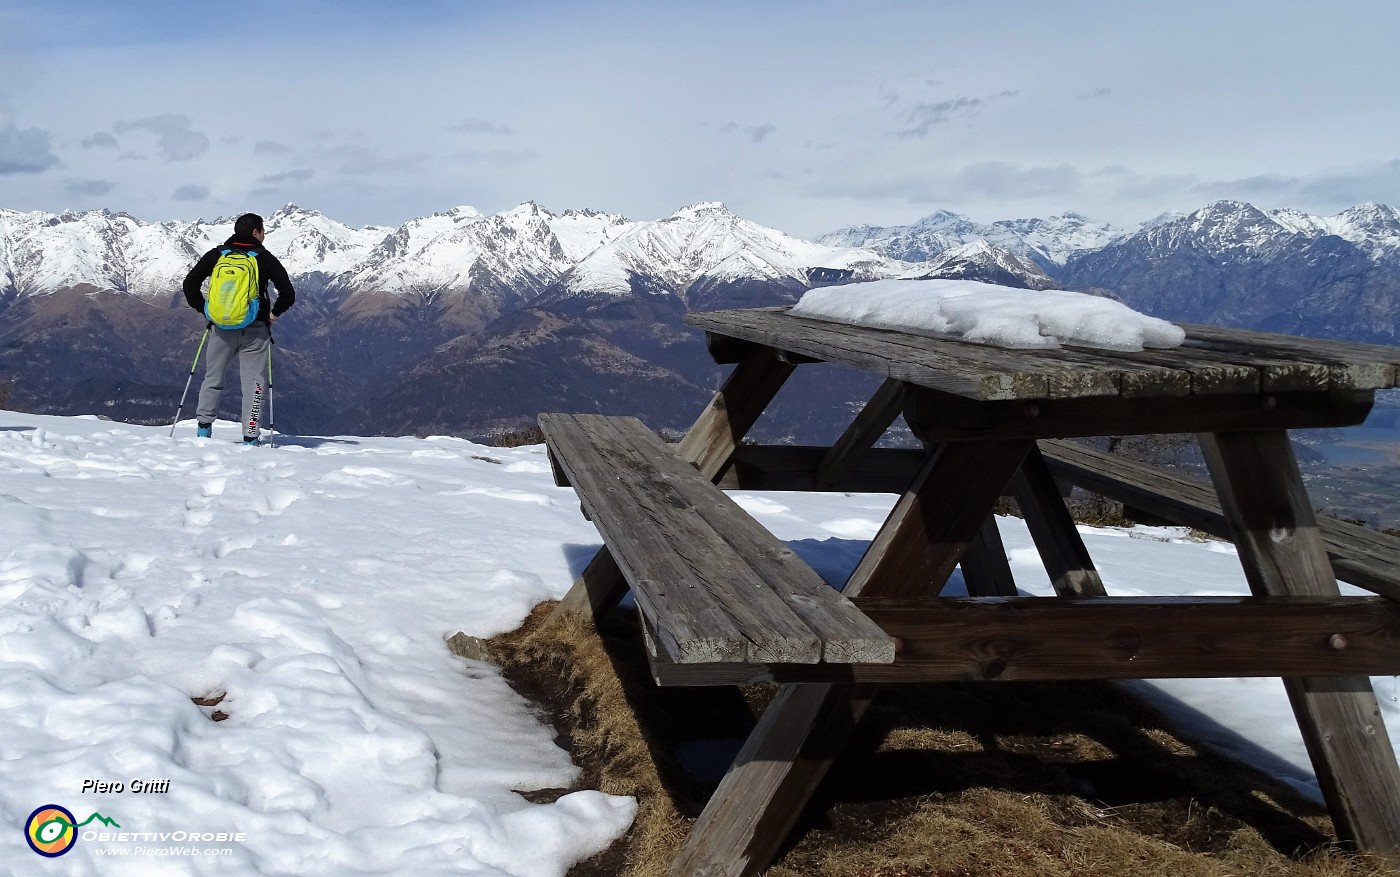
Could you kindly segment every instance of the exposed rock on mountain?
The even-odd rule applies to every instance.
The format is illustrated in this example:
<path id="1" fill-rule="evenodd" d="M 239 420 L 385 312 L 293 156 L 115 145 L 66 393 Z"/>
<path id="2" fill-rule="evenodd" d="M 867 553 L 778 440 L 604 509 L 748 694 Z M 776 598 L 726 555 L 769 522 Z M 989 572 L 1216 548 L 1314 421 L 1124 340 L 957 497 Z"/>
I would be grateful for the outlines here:
<path id="1" fill-rule="evenodd" d="M 277 324 L 276 392 L 278 425 L 307 431 L 484 433 L 531 424 L 537 411 L 551 409 L 640 414 L 656 428 L 683 429 L 723 373 L 705 355 L 702 336 L 682 323 L 685 311 L 790 304 L 809 288 L 884 278 L 960 278 L 1033 289 L 1061 287 L 1107 292 L 1146 312 L 1175 319 L 1394 343 L 1400 294 L 1400 215 L 1387 206 L 1366 203 L 1330 218 L 1221 201 L 1184 216 L 1164 215 L 1129 230 L 1096 223 L 1076 214 L 982 224 L 943 210 L 907 227 L 849 227 L 811 243 L 745 220 L 718 203 L 698 203 L 651 222 L 588 210 L 555 214 L 532 202 L 489 216 L 466 206 L 388 227 L 353 228 L 292 204 L 267 216 L 267 247 L 286 264 L 299 289 L 298 305 Z M 106 211 L 54 215 L 0 210 L 0 378 L 13 378 L 15 402 L 35 410 L 160 421 L 172 413 L 203 323 L 178 293 L 181 278 L 199 254 L 229 236 L 232 219 L 154 224 Z M 860 378 L 828 373 L 809 380 L 806 366 L 774 405 L 794 408 L 808 438 L 838 419 L 829 412 L 865 390 Z"/>
<path id="2" fill-rule="evenodd" d="M 1367 204 L 1326 219 L 1291 211 L 1265 212 L 1244 203 L 1221 200 L 1183 217 L 1126 236 L 1101 248 L 1071 256 L 1058 278 L 1069 288 L 1096 286 L 1113 290 L 1130 306 L 1164 318 L 1317 336 L 1395 344 L 1400 313 L 1400 219 L 1391 208 Z"/>

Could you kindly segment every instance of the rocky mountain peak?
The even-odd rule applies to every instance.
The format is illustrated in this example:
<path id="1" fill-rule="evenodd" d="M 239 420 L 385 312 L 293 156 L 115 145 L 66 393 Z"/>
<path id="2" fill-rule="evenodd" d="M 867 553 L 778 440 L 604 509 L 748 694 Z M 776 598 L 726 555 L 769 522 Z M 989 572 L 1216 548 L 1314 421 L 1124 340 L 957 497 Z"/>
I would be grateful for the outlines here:
<path id="1" fill-rule="evenodd" d="M 690 221 L 700 218 L 729 220 L 739 218 L 730 211 L 724 203 L 716 201 L 709 201 L 705 202 L 700 202 L 680 208 L 667 219 L 683 221 Z"/>

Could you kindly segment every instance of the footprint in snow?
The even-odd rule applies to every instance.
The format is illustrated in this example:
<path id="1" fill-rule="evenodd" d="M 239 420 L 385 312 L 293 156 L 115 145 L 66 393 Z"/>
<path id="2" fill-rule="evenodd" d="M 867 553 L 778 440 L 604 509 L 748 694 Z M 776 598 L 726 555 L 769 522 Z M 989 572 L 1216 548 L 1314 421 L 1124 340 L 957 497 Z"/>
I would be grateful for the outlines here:
<path id="1" fill-rule="evenodd" d="M 276 516 L 281 514 L 294 503 L 301 498 L 302 494 L 295 490 L 282 490 L 260 497 L 254 508 L 254 512 L 260 517 Z"/>
<path id="2" fill-rule="evenodd" d="M 224 537 L 215 547 L 213 553 L 215 558 L 221 559 L 234 552 L 251 548 L 257 543 L 257 538 L 253 536 Z"/>
<path id="3" fill-rule="evenodd" d="M 156 559 L 156 555 L 140 554 L 131 554 L 119 559 L 114 566 L 110 574 L 112 579 L 132 579 L 144 577 Z"/>
<path id="4" fill-rule="evenodd" d="M 213 522 L 214 512 L 210 509 L 191 509 L 187 510 L 184 516 L 184 525 L 186 529 L 201 529 L 209 526 Z"/>

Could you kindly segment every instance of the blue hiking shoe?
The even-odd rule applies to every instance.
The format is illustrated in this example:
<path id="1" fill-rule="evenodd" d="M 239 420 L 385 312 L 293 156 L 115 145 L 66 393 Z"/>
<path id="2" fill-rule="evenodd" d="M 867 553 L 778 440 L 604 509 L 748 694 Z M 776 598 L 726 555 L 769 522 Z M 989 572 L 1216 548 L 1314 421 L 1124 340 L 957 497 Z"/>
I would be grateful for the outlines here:
<path id="1" fill-rule="evenodd" d="M 242 443 L 246 446 L 257 446 L 261 445 L 260 436 L 248 436 L 245 435 Z"/>
<path id="2" fill-rule="evenodd" d="M 204 438 L 212 438 L 212 424 L 198 424 L 197 429 L 197 437 Z"/>

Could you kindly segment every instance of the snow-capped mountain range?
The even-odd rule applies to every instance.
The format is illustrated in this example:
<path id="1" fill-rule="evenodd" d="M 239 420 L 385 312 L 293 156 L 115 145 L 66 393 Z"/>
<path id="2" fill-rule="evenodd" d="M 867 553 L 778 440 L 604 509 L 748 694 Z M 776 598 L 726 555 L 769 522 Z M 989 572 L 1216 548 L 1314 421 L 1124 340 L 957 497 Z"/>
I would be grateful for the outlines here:
<path id="1" fill-rule="evenodd" d="M 551 288 L 552 295 L 623 296 L 635 291 L 634 277 L 648 277 L 650 287 L 682 296 L 697 281 L 778 283 L 806 289 L 818 268 L 842 282 L 894 277 L 945 276 L 970 263 L 1005 270 L 1034 286 L 1051 285 L 1076 256 L 1131 244 L 1157 251 L 1187 248 L 1214 256 L 1256 260 L 1306 239 L 1335 236 L 1356 245 L 1373 260 L 1395 260 L 1400 252 L 1400 212 L 1371 202 L 1326 218 L 1287 208 L 1268 212 L 1241 202 L 1218 201 L 1187 215 L 1165 215 L 1130 228 L 1097 223 L 1075 213 L 981 224 L 944 210 L 903 227 L 851 226 L 809 242 L 743 219 L 718 203 L 696 203 L 660 220 L 640 221 L 593 210 L 569 210 L 557 215 L 532 202 L 489 216 L 467 205 L 411 220 L 398 227 L 350 227 L 318 212 L 289 204 L 268 217 L 267 244 L 295 278 L 316 277 L 328 290 L 427 295 L 468 289 L 485 281 L 512 289 L 518 303 Z M 203 252 L 227 238 L 232 219 L 153 223 L 106 211 L 54 214 L 0 209 L 0 296 L 35 295 L 82 286 L 152 299 L 175 294 L 184 271 Z"/>
<path id="2" fill-rule="evenodd" d="M 1100 247 L 1135 230 L 1091 221 L 1074 212 L 1045 219 L 1020 219 L 981 224 L 955 213 L 940 210 L 907 226 L 884 227 L 865 225 L 848 227 L 822 236 L 819 241 L 826 244 L 873 249 L 892 258 L 915 262 L 927 261 L 957 247 L 982 241 L 1046 267 L 1063 264 L 1071 253 Z"/>
<path id="3" fill-rule="evenodd" d="M 810 288 L 882 278 L 967 278 L 1012 286 L 1106 291 L 1141 311 L 1169 319 L 1391 344 L 1400 339 L 1400 212 L 1369 203 L 1326 217 L 1221 200 L 1186 215 L 1164 215 L 1130 228 L 1097 223 L 1075 214 L 981 224 L 944 210 L 905 227 L 848 227 L 809 242 L 747 220 L 717 203 L 691 204 L 662 219 L 641 221 L 588 209 L 554 213 L 531 201 L 491 216 L 464 206 L 390 227 L 353 228 L 315 211 L 290 204 L 267 217 L 267 243 L 298 283 L 298 306 L 279 322 L 279 416 L 302 428 L 366 433 L 423 431 L 475 436 L 531 424 L 541 410 L 640 414 L 656 428 L 681 428 L 712 390 L 718 373 L 699 336 L 682 321 L 687 310 L 791 304 Z M 233 220 L 152 223 L 108 211 L 55 214 L 0 209 L 0 385 L 12 380 L 15 403 L 48 413 L 105 413 L 152 423 L 166 417 L 187 373 L 199 319 L 185 308 L 179 282 L 200 253 L 228 238 Z M 794 404 L 812 411 L 812 435 L 825 428 L 816 404 L 834 393 L 821 385 Z"/>
<path id="4" fill-rule="evenodd" d="M 660 287 L 679 294 L 701 278 L 716 280 L 789 281 L 806 287 L 809 270 L 819 267 L 844 271 L 851 280 L 905 275 L 910 267 L 866 249 L 808 242 L 742 219 L 717 202 L 696 204 L 658 221 L 633 221 L 619 215 L 586 210 L 554 214 L 531 201 L 490 217 L 468 206 L 411 220 L 396 229 L 374 226 L 354 229 L 315 211 L 288 205 L 267 218 L 267 245 L 294 278 L 319 275 L 326 288 L 355 292 L 423 294 L 470 289 L 487 277 L 494 285 L 511 287 L 522 300 L 558 283 L 556 294 L 623 295 L 631 292 L 631 276 L 644 275 Z M 39 295 L 82 285 L 151 299 L 173 293 L 193 259 L 231 234 L 232 220 L 146 223 L 125 214 L 97 211 L 57 214 L 0 210 L 0 294 Z"/>
<path id="5" fill-rule="evenodd" d="M 1163 214 L 1136 226 L 1125 227 L 1093 222 L 1073 212 L 1044 219 L 1019 219 L 980 224 L 954 213 L 941 210 L 908 226 L 880 227 L 865 225 L 841 229 L 818 238 L 824 244 L 869 248 L 896 260 L 923 261 L 958 246 L 980 241 L 1038 263 L 1054 274 L 1074 257 L 1115 245 L 1138 241 L 1161 251 L 1187 246 L 1217 256 L 1259 254 L 1306 239 L 1335 236 L 1352 243 L 1380 259 L 1400 254 L 1400 212 L 1383 204 L 1364 203 L 1330 217 L 1317 216 L 1289 208 L 1265 211 L 1244 202 L 1221 200 L 1188 214 Z"/>

